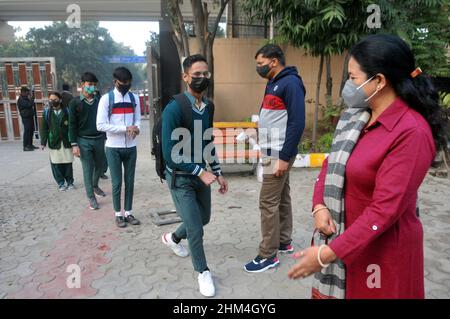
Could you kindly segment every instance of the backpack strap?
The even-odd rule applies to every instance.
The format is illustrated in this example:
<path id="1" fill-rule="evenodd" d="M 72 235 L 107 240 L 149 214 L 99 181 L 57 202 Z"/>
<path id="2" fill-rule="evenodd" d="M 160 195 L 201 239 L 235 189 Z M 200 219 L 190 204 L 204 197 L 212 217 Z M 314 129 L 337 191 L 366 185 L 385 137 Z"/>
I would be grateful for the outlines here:
<path id="1" fill-rule="evenodd" d="M 209 128 L 213 128 L 214 120 L 215 107 L 214 103 L 210 100 L 208 100 L 208 105 L 207 105 L 209 112 L 210 117 L 209 118 Z"/>
<path id="2" fill-rule="evenodd" d="M 50 116 L 49 107 L 45 107 L 44 110 L 43 115 L 47 124 L 47 127 L 50 128 Z"/>
<path id="3" fill-rule="evenodd" d="M 109 103 L 108 110 L 108 119 L 110 120 L 112 113 L 112 111 L 114 103 L 114 91 L 112 90 L 108 92 L 108 99 Z"/>
<path id="4" fill-rule="evenodd" d="M 179 94 L 173 96 L 174 99 L 181 108 L 182 109 L 183 119 L 182 127 L 186 128 L 191 131 L 192 117 L 192 107 L 191 103 L 189 99 L 183 92 Z"/>
<path id="5" fill-rule="evenodd" d="M 172 96 L 177 103 L 182 109 L 183 117 L 183 123 L 182 127 L 186 128 L 190 130 L 192 119 L 192 105 L 188 97 L 183 93 Z M 215 107 L 214 103 L 210 100 L 208 100 L 207 103 L 207 109 L 208 107 L 210 117 L 209 118 L 209 127 L 212 128 L 213 126 L 214 119 Z"/>
<path id="6" fill-rule="evenodd" d="M 136 103 L 134 95 L 132 92 L 127 92 L 129 93 L 129 97 L 131 102 L 133 106 L 133 125 L 132 123 L 133 127 L 135 123 L 135 115 Z"/>

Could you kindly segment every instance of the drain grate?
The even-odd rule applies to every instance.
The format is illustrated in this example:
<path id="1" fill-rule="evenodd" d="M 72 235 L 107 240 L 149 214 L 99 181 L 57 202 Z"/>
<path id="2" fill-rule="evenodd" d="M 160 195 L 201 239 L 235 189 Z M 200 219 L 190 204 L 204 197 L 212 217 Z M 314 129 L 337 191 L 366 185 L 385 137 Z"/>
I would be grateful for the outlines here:
<path id="1" fill-rule="evenodd" d="M 178 216 L 176 210 L 166 210 L 162 211 L 156 210 L 152 210 L 150 213 L 153 223 L 159 226 L 167 225 L 182 222 L 181 218 Z"/>

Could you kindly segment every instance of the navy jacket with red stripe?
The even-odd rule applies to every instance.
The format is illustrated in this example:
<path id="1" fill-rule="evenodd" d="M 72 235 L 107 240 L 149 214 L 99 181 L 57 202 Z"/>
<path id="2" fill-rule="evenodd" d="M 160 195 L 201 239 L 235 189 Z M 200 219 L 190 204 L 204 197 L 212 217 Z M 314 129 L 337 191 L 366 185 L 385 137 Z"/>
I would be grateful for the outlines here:
<path id="1" fill-rule="evenodd" d="M 259 124 L 259 144 L 264 155 L 276 157 L 287 162 L 298 153 L 298 147 L 305 125 L 305 95 L 306 91 L 301 78 L 298 73 L 297 68 L 293 66 L 287 66 L 276 77 L 268 81 L 266 88 L 264 99 L 261 106 Z"/>

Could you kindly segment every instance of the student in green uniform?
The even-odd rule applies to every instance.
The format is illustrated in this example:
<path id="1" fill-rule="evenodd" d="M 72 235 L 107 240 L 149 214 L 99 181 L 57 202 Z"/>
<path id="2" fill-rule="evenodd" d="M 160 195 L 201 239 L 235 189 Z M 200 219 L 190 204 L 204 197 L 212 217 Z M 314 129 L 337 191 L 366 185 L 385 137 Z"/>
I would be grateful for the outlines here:
<path id="1" fill-rule="evenodd" d="M 73 169 L 72 165 L 74 157 L 72 153 L 71 147 L 68 136 L 69 118 L 67 109 L 61 105 L 61 95 L 57 92 L 49 92 L 49 105 L 44 111 L 40 127 L 41 145 L 41 150 L 44 150 L 48 143 L 52 173 L 60 191 L 66 191 L 66 189 L 73 189 L 74 187 Z"/>
<path id="2" fill-rule="evenodd" d="M 107 196 L 98 186 L 99 179 L 103 172 L 103 166 L 105 161 L 104 136 L 103 132 L 99 132 L 96 126 L 96 122 L 99 97 L 95 95 L 96 86 L 98 81 L 95 75 L 90 72 L 85 72 L 81 78 L 81 96 L 73 98 L 69 104 L 69 138 L 72 148 L 73 154 L 81 159 L 83 171 L 83 176 L 86 194 L 89 200 L 89 205 L 90 209 L 100 209 L 95 196 L 103 197 Z"/>
<path id="3" fill-rule="evenodd" d="M 174 99 L 169 102 L 162 115 L 162 146 L 166 167 L 166 179 L 178 214 L 184 222 L 172 233 L 164 233 L 161 241 L 170 248 L 177 256 L 186 257 L 190 254 L 180 241 L 187 238 L 193 266 L 198 275 L 199 292 L 204 296 L 209 297 L 215 296 L 215 288 L 211 273 L 208 267 L 203 243 L 204 227 L 209 223 L 211 215 L 211 184 L 217 181 L 220 186 L 219 192 L 224 195 L 228 190 L 228 184 L 222 173 L 212 140 L 205 138 L 212 129 L 213 111 L 212 103 L 204 97 L 210 81 L 211 74 L 205 57 L 197 54 L 187 57 L 183 63 L 183 81 L 188 85 L 183 97 L 192 110 L 192 116 L 189 133 L 186 137 L 181 138 L 182 143 L 192 146 L 176 150 L 180 144 L 177 131 L 183 128 L 183 107 Z M 210 171 L 206 168 L 209 163 Z"/>

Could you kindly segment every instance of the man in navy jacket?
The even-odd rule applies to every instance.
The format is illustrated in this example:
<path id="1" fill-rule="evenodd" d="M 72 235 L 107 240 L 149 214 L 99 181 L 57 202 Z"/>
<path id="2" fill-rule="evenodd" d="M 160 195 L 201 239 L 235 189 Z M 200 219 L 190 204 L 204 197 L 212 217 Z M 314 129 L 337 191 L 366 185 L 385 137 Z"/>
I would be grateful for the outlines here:
<path id="1" fill-rule="evenodd" d="M 264 98 L 260 109 L 259 130 L 259 144 L 261 148 L 263 164 L 263 181 L 260 196 L 259 207 L 261 211 L 261 223 L 262 239 L 257 257 L 245 265 L 245 271 L 250 272 L 262 272 L 268 269 L 275 267 L 279 264 L 277 253 L 292 253 L 294 249 L 291 244 L 292 238 L 292 212 L 289 181 L 289 171 L 297 155 L 298 147 L 305 124 L 305 88 L 296 68 L 292 66 L 285 66 L 285 58 L 280 46 L 269 44 L 258 50 L 255 57 L 257 66 L 256 70 L 261 77 L 268 79 Z"/>

